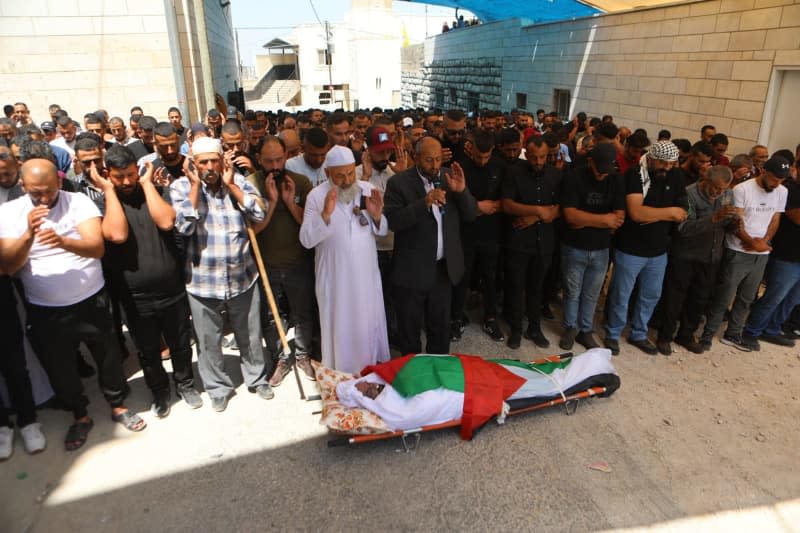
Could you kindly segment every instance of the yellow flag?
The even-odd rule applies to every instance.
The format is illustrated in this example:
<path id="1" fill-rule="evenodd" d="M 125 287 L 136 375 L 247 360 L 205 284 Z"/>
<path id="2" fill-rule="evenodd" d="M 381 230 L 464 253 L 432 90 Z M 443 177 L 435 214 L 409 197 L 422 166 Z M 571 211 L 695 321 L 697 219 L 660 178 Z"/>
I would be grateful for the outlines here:
<path id="1" fill-rule="evenodd" d="M 410 44 L 410 43 L 405 24 L 403 21 L 402 28 L 402 32 L 403 42 L 402 46 L 407 48 Z"/>

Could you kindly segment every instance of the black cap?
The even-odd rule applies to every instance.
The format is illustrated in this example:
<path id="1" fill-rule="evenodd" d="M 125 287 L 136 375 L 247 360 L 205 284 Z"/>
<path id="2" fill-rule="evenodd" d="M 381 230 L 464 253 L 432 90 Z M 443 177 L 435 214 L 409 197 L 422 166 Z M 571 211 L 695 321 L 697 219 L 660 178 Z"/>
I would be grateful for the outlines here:
<path id="1" fill-rule="evenodd" d="M 597 144 L 588 154 L 588 158 L 592 160 L 597 170 L 601 174 L 607 174 L 615 171 L 615 164 L 617 153 L 615 146 L 610 143 Z"/>
<path id="2" fill-rule="evenodd" d="M 764 169 L 779 178 L 786 179 L 791 176 L 791 171 L 790 173 L 791 166 L 788 161 L 784 157 L 773 155 L 764 165 Z"/>
<path id="3" fill-rule="evenodd" d="M 56 131 L 56 126 L 54 122 L 50 121 L 46 121 L 41 123 L 40 128 L 43 131 Z"/>

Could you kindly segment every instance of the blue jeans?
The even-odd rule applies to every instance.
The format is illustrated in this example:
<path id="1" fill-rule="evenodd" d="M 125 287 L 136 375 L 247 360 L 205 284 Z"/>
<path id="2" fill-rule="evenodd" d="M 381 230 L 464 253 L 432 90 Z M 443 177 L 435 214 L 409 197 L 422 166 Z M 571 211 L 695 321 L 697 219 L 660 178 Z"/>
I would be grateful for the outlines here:
<path id="1" fill-rule="evenodd" d="M 632 317 L 631 326 L 630 340 L 639 341 L 647 338 L 648 323 L 661 296 L 662 286 L 667 263 L 667 254 L 651 257 L 643 257 L 627 254 L 615 249 L 613 253 L 614 263 L 614 269 L 609 291 L 609 314 L 606 329 L 608 338 L 619 339 L 627 321 L 629 299 L 638 278 L 639 284 L 639 290 Z"/>
<path id="2" fill-rule="evenodd" d="M 770 257 L 767 267 L 767 286 L 763 295 L 753 306 L 744 330 L 744 334 L 757 337 L 763 334 L 778 335 L 782 333 L 782 324 L 787 320 L 793 309 L 800 301 L 800 263 L 785 261 Z"/>
<path id="3" fill-rule="evenodd" d="M 562 243 L 561 248 L 561 260 L 564 286 L 563 299 L 563 324 L 566 329 L 577 328 L 582 332 L 593 332 L 593 320 L 597 302 L 604 281 L 608 266 L 609 249 L 587 250 L 572 247 Z"/>

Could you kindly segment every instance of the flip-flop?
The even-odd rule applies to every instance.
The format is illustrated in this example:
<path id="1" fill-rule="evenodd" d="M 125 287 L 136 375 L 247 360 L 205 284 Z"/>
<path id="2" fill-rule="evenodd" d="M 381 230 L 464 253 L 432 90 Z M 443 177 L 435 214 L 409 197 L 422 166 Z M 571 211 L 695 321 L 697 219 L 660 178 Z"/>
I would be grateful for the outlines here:
<path id="1" fill-rule="evenodd" d="M 82 447 L 86 441 L 89 433 L 93 426 L 93 420 L 89 420 L 89 422 L 77 422 L 69 427 L 64 443 L 66 451 L 74 451 Z"/>
<path id="2" fill-rule="evenodd" d="M 126 411 L 115 415 L 110 416 L 114 422 L 118 422 L 130 431 L 138 432 L 144 429 L 147 424 L 143 419 L 136 414 L 130 411 Z"/>

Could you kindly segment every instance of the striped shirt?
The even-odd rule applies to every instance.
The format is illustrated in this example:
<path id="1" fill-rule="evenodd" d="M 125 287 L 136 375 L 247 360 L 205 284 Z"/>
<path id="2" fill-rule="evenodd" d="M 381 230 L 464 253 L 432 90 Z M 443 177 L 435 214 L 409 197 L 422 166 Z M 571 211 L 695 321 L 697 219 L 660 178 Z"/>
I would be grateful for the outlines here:
<path id="1" fill-rule="evenodd" d="M 186 237 L 186 291 L 195 296 L 224 300 L 234 297 L 248 290 L 258 278 L 258 270 L 251 251 L 244 214 L 252 224 L 264 221 L 265 213 L 260 194 L 243 176 L 236 174 L 233 180 L 244 193 L 244 205 L 238 205 L 223 185 L 215 194 L 202 183 L 198 209 L 192 206 L 189 196 L 191 185 L 188 177 L 181 177 L 170 184 L 170 197 L 176 212 L 176 231 Z"/>

